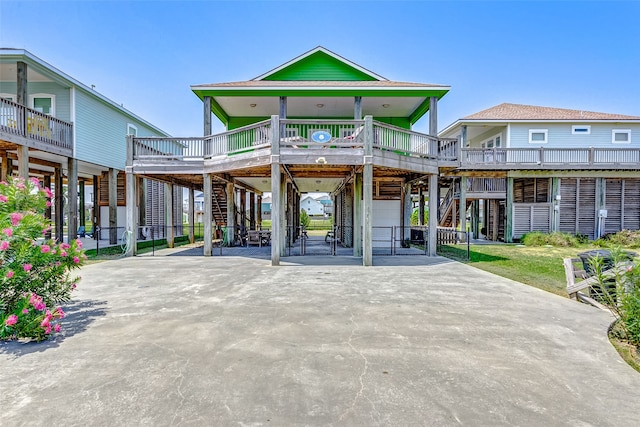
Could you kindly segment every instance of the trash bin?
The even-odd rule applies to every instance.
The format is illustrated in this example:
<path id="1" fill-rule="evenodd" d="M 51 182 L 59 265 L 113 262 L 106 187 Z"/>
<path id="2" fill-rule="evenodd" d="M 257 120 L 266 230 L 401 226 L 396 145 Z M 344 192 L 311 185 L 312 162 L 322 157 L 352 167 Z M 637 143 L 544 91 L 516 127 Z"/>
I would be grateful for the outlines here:
<path id="1" fill-rule="evenodd" d="M 588 276 L 591 276 L 595 274 L 595 272 L 591 266 L 590 259 L 597 257 L 601 257 L 603 261 L 602 268 L 603 271 L 612 268 L 614 265 L 614 261 L 610 250 L 593 250 L 585 252 L 578 254 L 582 262 L 584 269 Z M 634 252 L 628 251 L 623 251 L 623 255 L 627 260 L 631 260 L 638 255 Z"/>

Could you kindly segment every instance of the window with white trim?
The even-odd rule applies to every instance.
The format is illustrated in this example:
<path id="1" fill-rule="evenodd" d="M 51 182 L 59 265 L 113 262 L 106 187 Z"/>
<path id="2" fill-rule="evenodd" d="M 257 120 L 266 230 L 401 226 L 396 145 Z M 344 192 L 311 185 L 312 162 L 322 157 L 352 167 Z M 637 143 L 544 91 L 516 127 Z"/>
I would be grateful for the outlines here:
<path id="1" fill-rule="evenodd" d="M 137 132 L 138 130 L 136 126 L 130 123 L 128 123 L 127 126 L 127 135 L 130 135 L 137 136 Z"/>
<path id="2" fill-rule="evenodd" d="M 30 95 L 30 105 L 33 109 L 46 115 L 55 116 L 55 95 L 40 93 L 42 94 L 36 94 Z"/>
<path id="3" fill-rule="evenodd" d="M 575 135 L 589 135 L 591 132 L 591 126 L 589 125 L 573 125 L 572 128 L 572 134 Z"/>
<path id="4" fill-rule="evenodd" d="M 0 98 L 1 98 L 14 102 L 16 102 L 16 96 L 12 94 L 4 93 L 0 93 Z"/>
<path id="5" fill-rule="evenodd" d="M 612 143 L 617 143 L 626 144 L 631 143 L 631 130 L 629 129 L 625 129 L 623 130 L 619 129 L 615 129 L 613 130 L 612 131 Z"/>
<path id="6" fill-rule="evenodd" d="M 548 141 L 548 130 L 546 129 L 530 129 L 529 132 L 529 143 L 536 144 L 546 144 Z"/>
<path id="7" fill-rule="evenodd" d="M 501 146 L 501 138 L 502 134 L 500 132 L 500 134 L 493 136 L 489 139 L 485 140 L 481 143 L 481 147 L 484 148 L 495 148 L 493 147 L 500 148 Z"/>

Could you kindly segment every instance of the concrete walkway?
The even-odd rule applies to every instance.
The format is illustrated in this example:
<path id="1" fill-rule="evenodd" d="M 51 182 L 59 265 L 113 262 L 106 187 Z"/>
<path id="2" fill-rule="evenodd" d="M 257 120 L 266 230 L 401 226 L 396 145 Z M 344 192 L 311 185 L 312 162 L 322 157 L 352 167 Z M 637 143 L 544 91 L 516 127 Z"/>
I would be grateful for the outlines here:
<path id="1" fill-rule="evenodd" d="M 149 426 L 373 426 L 456 425 L 479 426 L 606 426 L 637 425 L 640 413 L 640 375 L 622 361 L 605 337 L 611 316 L 596 309 L 441 258 L 413 257 L 374 257 L 377 267 L 363 268 L 358 259 L 328 257 L 287 258 L 284 266 L 270 268 L 268 260 L 233 257 L 159 256 L 122 259 L 86 266 L 74 302 L 68 306 L 63 334 L 42 344 L 0 343 L 0 425 Z"/>

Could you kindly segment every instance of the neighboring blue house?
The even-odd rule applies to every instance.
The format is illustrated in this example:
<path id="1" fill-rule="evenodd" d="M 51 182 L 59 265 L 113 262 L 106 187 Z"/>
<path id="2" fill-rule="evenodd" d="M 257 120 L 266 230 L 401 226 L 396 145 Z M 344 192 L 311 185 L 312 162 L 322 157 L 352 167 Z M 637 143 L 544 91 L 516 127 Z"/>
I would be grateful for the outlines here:
<path id="1" fill-rule="evenodd" d="M 61 196 L 62 186 L 70 183 L 69 194 L 71 201 L 77 191 L 80 209 L 75 204 L 65 207 L 58 205 L 54 208 L 56 238 L 62 239 L 63 216 L 67 217 L 71 237 L 75 237 L 76 226 L 85 224 L 85 186 L 91 186 L 95 197 L 95 209 L 90 220 L 94 226 L 113 227 L 110 238 L 119 237 L 115 227 L 125 227 L 125 187 L 126 135 L 169 137 L 167 133 L 116 103 L 25 50 L 19 49 L 0 49 L 0 135 L 2 164 L 1 179 L 5 179 L 7 175 L 15 174 L 25 177 L 38 177 L 48 186 L 52 182 Z M 164 198 L 165 187 L 158 182 L 146 179 L 138 182 L 146 197 L 142 199 L 137 211 L 142 225 L 165 225 L 165 203 L 157 203 Z M 179 203 L 174 203 L 175 211 L 174 218 L 181 218 Z M 64 211 L 66 215 L 55 215 L 56 211 Z"/>
<path id="2" fill-rule="evenodd" d="M 440 137 L 457 138 L 461 141 L 460 165 L 453 174 L 448 174 L 449 188 L 440 207 L 440 224 L 456 226 L 470 217 L 472 231 L 489 239 L 511 241 L 530 231 L 558 231 L 583 234 L 592 239 L 624 229 L 640 229 L 640 117 L 596 112 L 505 103 L 462 118 L 440 132 Z"/>

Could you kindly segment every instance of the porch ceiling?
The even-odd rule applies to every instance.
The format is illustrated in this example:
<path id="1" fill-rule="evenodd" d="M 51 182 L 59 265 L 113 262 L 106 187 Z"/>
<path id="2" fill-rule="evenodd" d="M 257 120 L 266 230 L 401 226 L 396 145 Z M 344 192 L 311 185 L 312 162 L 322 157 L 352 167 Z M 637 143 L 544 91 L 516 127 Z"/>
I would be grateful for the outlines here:
<path id="1" fill-rule="evenodd" d="M 351 118 L 354 114 L 354 97 L 349 95 L 344 97 L 287 97 L 287 117 L 294 118 L 312 117 L 317 118 Z M 252 96 L 240 97 L 218 96 L 213 98 L 230 117 L 268 117 L 279 114 L 279 96 L 267 97 Z M 410 117 L 417 108 L 425 101 L 427 97 L 362 97 L 362 114 L 377 117 Z"/>
<path id="2" fill-rule="evenodd" d="M 0 81 L 5 82 L 17 82 L 17 66 L 15 62 L 11 63 L 0 63 Z M 31 67 L 27 67 L 27 80 L 30 82 L 49 82 L 53 80 L 35 70 Z"/>

